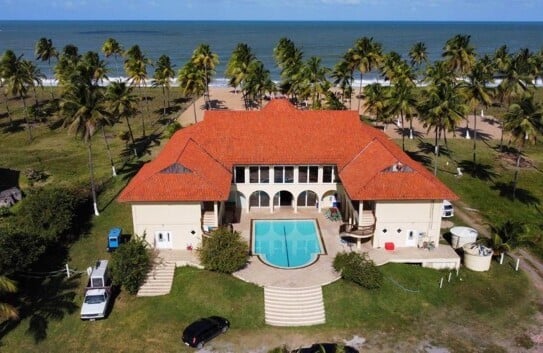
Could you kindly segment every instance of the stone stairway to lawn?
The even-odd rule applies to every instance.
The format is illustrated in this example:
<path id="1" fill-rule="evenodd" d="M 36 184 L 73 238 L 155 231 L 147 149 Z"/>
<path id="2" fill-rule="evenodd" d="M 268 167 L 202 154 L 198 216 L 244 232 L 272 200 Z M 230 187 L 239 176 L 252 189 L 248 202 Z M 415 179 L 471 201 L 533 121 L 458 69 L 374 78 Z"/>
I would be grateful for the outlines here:
<path id="1" fill-rule="evenodd" d="M 266 324 L 274 326 L 307 326 L 321 324 L 325 323 L 325 310 L 323 300 L 322 289 L 319 285 L 314 287 L 297 288 L 264 287 L 265 313 L 265 320 Z"/>
<path id="2" fill-rule="evenodd" d="M 155 265 L 148 275 L 145 282 L 138 291 L 137 296 L 141 297 L 146 296 L 154 296 L 165 295 L 169 293 L 172 287 L 175 269 L 175 262 L 167 261 L 162 261 Z"/>

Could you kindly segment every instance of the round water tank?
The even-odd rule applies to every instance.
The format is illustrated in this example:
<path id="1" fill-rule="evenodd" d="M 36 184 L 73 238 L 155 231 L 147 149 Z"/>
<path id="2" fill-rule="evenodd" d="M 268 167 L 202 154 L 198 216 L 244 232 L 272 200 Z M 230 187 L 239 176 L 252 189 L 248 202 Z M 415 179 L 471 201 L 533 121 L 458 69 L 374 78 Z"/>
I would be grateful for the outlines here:
<path id="1" fill-rule="evenodd" d="M 493 253 L 492 249 L 482 245 L 475 243 L 469 243 L 463 245 L 464 257 L 464 263 L 465 267 L 471 270 L 476 271 L 488 271 L 490 268 Z"/>
<path id="2" fill-rule="evenodd" d="M 459 248 L 466 244 L 475 242 L 477 239 L 478 233 L 475 229 L 468 227 L 461 226 L 457 226 L 450 229 L 451 237 L 451 244 L 454 249 Z"/>

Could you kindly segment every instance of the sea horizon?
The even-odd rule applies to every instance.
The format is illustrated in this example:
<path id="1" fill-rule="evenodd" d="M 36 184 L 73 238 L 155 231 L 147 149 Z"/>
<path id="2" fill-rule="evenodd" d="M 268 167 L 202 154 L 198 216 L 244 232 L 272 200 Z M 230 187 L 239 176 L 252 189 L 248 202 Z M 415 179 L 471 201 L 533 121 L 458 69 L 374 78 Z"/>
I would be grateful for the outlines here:
<path id="1" fill-rule="evenodd" d="M 34 61 L 34 45 L 42 37 L 51 38 L 58 51 L 68 44 L 77 45 L 81 54 L 90 51 L 98 52 L 107 64 L 111 81 L 124 76 L 122 61 L 104 57 L 100 50 L 107 37 L 115 38 L 126 50 L 137 43 L 145 55 L 154 62 L 162 55 L 169 55 L 176 72 L 189 60 L 194 49 L 201 43 L 209 44 L 213 52 L 218 53 L 220 61 L 212 84 L 218 86 L 228 85 L 224 74 L 229 57 L 238 43 L 245 43 L 249 45 L 258 59 L 262 61 L 274 81 L 280 81 L 280 74 L 273 57 L 273 50 L 281 37 L 289 37 L 304 53 L 304 61 L 313 56 L 321 57 L 322 65 L 332 68 L 357 39 L 364 36 L 371 37 L 382 44 L 384 52 L 396 51 L 406 59 L 411 45 L 421 41 L 427 45 L 429 61 L 439 60 L 446 40 L 457 34 L 470 35 L 472 43 L 479 55 L 491 54 L 502 45 L 507 45 L 512 53 L 523 47 L 538 52 L 543 46 L 543 22 L 529 21 L 524 22 L 514 21 L 351 21 L 323 20 L 313 21 L 271 20 L 267 21 L 227 20 L 8 20 L 0 20 L 0 54 L 9 49 Z M 47 82 L 52 82 L 53 74 L 52 67 L 57 62 L 53 60 L 51 67 L 47 62 L 35 61 L 38 67 L 47 77 Z M 364 75 L 364 83 L 383 81 L 375 72 Z M 152 78 L 153 68 L 148 67 L 148 75 Z"/>

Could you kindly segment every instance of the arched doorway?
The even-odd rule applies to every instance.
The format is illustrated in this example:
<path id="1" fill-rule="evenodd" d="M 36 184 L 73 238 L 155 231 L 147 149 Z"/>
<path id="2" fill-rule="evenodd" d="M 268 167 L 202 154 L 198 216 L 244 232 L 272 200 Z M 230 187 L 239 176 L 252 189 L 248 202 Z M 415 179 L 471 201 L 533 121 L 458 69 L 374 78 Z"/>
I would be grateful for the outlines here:
<path id="1" fill-rule="evenodd" d="M 249 202 L 249 207 L 251 208 L 256 207 L 260 208 L 261 207 L 269 207 L 270 203 L 270 198 L 269 196 L 266 192 L 259 190 L 254 192 L 250 195 Z"/>
<path id="2" fill-rule="evenodd" d="M 305 190 L 300 193 L 297 198 L 297 207 L 314 207 L 318 206 L 318 195 L 313 191 L 309 190 Z"/>
<path id="3" fill-rule="evenodd" d="M 281 190 L 274 195 L 273 203 L 274 207 L 293 207 L 293 201 L 294 197 L 291 192 L 285 190 Z"/>

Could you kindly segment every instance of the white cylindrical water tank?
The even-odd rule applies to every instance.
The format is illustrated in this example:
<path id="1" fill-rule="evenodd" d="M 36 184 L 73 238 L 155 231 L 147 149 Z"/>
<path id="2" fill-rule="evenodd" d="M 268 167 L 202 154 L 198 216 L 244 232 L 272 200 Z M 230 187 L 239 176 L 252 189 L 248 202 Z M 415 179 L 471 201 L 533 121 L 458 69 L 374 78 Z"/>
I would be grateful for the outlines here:
<path id="1" fill-rule="evenodd" d="M 475 271 L 488 271 L 490 268 L 493 253 L 492 249 L 480 244 L 474 243 L 469 243 L 463 245 L 464 257 L 464 266 L 469 269 Z"/>
<path id="2" fill-rule="evenodd" d="M 464 244 L 472 243 L 477 240 L 478 233 L 475 229 L 468 227 L 461 226 L 457 226 L 450 229 L 451 237 L 451 244 L 454 249 L 461 248 Z"/>

